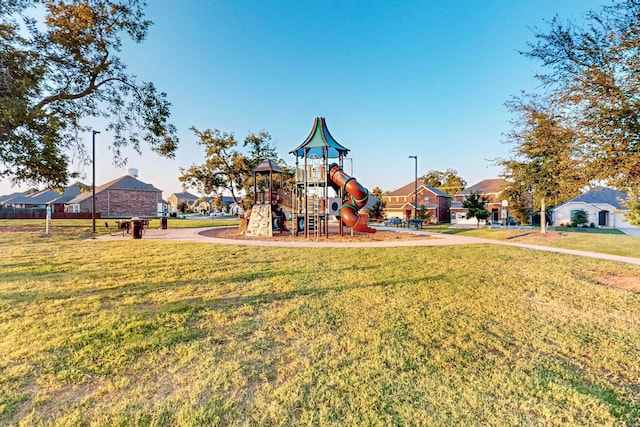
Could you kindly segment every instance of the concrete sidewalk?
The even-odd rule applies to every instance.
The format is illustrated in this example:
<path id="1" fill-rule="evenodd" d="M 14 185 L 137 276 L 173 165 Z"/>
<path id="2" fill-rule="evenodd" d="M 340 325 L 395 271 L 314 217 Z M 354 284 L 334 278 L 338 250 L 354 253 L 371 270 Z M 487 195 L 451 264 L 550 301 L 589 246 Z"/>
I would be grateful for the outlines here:
<path id="1" fill-rule="evenodd" d="M 308 240 L 258 240 L 217 238 L 200 235 L 202 231 L 209 230 L 213 227 L 191 228 L 161 230 L 157 229 L 146 229 L 143 236 L 143 240 L 164 240 L 233 245 L 282 247 L 324 247 L 347 248 L 380 247 L 434 246 L 455 245 L 484 244 L 514 246 L 528 249 L 587 257 L 631 264 L 640 265 L 640 258 L 628 257 L 592 252 L 542 246 L 472 237 L 423 232 L 412 229 L 401 229 L 393 227 L 376 227 L 380 230 L 412 233 L 422 235 L 430 238 L 422 240 L 374 241 L 368 242 L 361 241 L 319 242 Z M 101 236 L 94 239 L 101 241 L 117 241 L 132 240 L 128 233 L 123 236 L 120 231 L 109 235 Z"/>

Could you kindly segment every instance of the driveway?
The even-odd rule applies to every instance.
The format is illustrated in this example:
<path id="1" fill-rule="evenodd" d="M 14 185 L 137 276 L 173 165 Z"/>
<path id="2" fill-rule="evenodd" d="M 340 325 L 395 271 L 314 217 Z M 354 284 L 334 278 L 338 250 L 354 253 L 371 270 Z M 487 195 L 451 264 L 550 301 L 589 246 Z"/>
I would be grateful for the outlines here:
<path id="1" fill-rule="evenodd" d="M 619 230 L 628 235 L 640 237 L 640 227 L 638 228 L 620 228 Z"/>

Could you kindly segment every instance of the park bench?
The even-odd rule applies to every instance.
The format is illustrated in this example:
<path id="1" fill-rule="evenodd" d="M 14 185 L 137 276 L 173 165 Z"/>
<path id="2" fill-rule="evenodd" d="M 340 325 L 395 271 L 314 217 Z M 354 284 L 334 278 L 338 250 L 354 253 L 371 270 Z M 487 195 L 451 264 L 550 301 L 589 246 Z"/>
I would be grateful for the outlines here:
<path id="1" fill-rule="evenodd" d="M 408 225 L 411 227 L 419 228 L 423 228 L 424 224 L 424 220 L 422 219 L 411 219 L 408 221 Z"/>

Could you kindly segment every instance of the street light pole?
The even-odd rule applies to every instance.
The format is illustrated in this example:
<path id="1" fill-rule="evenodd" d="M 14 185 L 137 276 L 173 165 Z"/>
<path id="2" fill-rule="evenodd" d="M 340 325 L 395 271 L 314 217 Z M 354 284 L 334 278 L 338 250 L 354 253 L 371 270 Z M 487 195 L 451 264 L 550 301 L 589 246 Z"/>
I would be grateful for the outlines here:
<path id="1" fill-rule="evenodd" d="M 92 129 L 92 232 L 95 236 L 96 232 L 95 211 L 96 211 L 95 196 L 95 136 L 101 132 Z"/>
<path id="2" fill-rule="evenodd" d="M 417 218 L 417 156 L 413 155 L 415 156 L 409 156 L 409 158 L 413 158 L 415 161 L 415 165 L 414 184 L 414 220 L 418 219 Z"/>

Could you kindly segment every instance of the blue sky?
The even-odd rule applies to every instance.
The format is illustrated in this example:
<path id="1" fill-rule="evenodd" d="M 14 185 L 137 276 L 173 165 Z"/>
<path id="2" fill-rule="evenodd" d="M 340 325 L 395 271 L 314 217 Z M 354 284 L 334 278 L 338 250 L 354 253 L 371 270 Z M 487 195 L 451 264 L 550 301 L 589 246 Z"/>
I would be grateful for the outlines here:
<path id="1" fill-rule="evenodd" d="M 538 64 L 517 53 L 535 39 L 531 27 L 548 28 L 544 21 L 556 16 L 579 22 L 586 11 L 599 8 L 606 0 L 532 0 L 316 1 L 150 0 L 146 16 L 154 22 L 146 41 L 139 45 L 127 44 L 120 54 L 130 71 L 166 92 L 173 105 L 173 120 L 179 130 L 181 142 L 175 160 L 163 159 L 145 149 L 142 156 L 129 150 L 129 166 L 139 169 L 141 180 L 164 190 L 164 198 L 180 190 L 179 169 L 204 162 L 203 151 L 188 127 L 220 129 L 234 134 L 241 143 L 250 131 L 268 130 L 281 157 L 291 164 L 296 160 L 287 153 L 305 139 L 316 116 L 324 116 L 335 140 L 350 149 L 355 178 L 370 189 L 376 186 L 390 191 L 413 181 L 414 161 L 407 156 L 418 155 L 418 175 L 431 170 L 455 169 L 471 185 L 485 178 L 496 178 L 500 171 L 490 160 L 509 155 L 503 136 L 510 128 L 510 114 L 503 105 L 511 96 L 536 87 L 533 75 Z M 99 122 L 91 124 L 103 132 L 97 136 L 96 181 L 98 185 L 125 174 L 123 169 L 114 167 L 107 149 L 110 137 Z M 8 182 L 0 182 L 0 195 L 12 191 Z M 85 166 L 86 182 L 91 182 L 91 166 Z M 85 140 L 90 150 L 90 133 Z"/>

